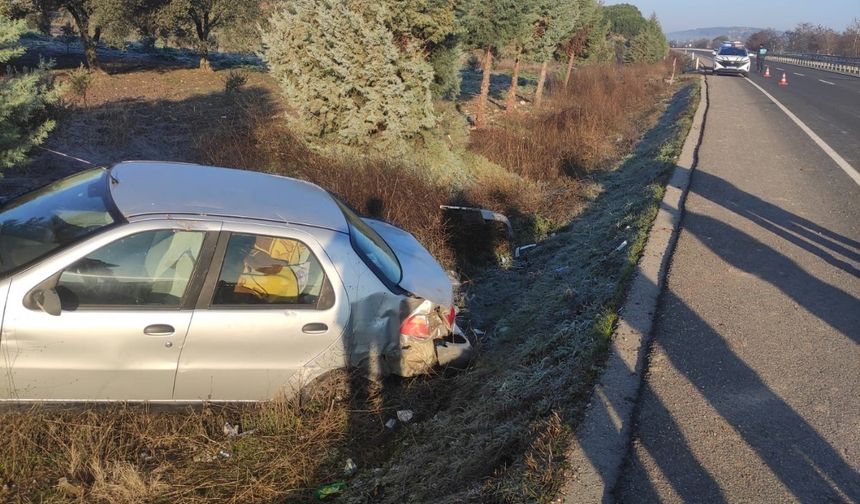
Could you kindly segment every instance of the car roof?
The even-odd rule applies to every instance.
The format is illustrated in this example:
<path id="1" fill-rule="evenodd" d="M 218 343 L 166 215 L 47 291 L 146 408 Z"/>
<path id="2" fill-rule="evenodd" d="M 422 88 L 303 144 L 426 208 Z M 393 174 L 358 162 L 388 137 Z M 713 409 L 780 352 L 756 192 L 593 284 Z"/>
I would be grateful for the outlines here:
<path id="1" fill-rule="evenodd" d="M 172 214 L 244 218 L 298 224 L 329 229 L 342 232 L 348 232 L 346 219 L 330 194 L 318 186 L 301 180 L 257 172 L 183 163 L 142 161 L 130 161 L 117 164 L 110 168 L 112 198 L 117 208 L 126 218 L 157 214 Z"/>

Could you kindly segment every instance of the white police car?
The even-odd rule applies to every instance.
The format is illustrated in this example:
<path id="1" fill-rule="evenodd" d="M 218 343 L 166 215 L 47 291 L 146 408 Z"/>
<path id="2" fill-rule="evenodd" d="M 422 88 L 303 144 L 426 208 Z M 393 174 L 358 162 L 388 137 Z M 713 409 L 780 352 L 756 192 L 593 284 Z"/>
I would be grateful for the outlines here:
<path id="1" fill-rule="evenodd" d="M 746 49 L 742 46 L 735 44 L 731 45 L 724 45 L 715 51 L 714 59 L 713 72 L 715 75 L 724 74 L 740 74 L 744 76 L 748 76 L 750 69 L 750 56 Z"/>

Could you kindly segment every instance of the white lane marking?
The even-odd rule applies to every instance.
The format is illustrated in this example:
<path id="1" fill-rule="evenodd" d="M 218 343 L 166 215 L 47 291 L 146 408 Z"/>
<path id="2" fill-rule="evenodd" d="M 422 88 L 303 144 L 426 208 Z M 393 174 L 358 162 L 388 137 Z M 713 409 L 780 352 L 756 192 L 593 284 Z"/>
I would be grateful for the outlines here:
<path id="1" fill-rule="evenodd" d="M 835 83 L 821 79 L 817 79 L 821 82 L 830 85 L 835 85 Z"/>
<path id="2" fill-rule="evenodd" d="M 805 76 L 805 74 L 803 74 L 794 72 L 793 71 L 794 75 L 801 76 Z"/>
<path id="3" fill-rule="evenodd" d="M 784 70 L 786 69 L 782 68 L 777 67 L 776 69 L 779 71 L 786 71 Z"/>
<path id="4" fill-rule="evenodd" d="M 843 158 L 831 147 L 786 107 L 761 87 L 751 80 L 744 79 L 759 90 L 773 102 L 825 152 L 852 180 L 860 186 L 860 173 Z"/>

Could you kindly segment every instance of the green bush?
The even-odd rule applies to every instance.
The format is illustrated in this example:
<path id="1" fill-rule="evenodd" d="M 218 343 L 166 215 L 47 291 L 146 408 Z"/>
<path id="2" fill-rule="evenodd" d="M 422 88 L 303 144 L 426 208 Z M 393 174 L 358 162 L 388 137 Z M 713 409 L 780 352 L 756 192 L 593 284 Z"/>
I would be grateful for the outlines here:
<path id="1" fill-rule="evenodd" d="M 74 94 L 82 100 L 85 106 L 87 105 L 87 94 L 93 78 L 89 70 L 81 64 L 78 68 L 70 71 L 68 75 L 68 80 L 72 93 Z"/>
<path id="2" fill-rule="evenodd" d="M 14 58 L 22 54 L 24 50 L 18 44 L 19 37 L 25 32 L 25 21 L 13 21 L 0 14 L 0 171 L 25 162 L 31 147 L 41 144 L 55 125 L 53 121 L 47 118 L 46 110 L 49 105 L 56 102 L 59 93 L 52 86 L 46 71 L 47 65 L 43 64 L 36 70 L 19 72 L 6 65 Z M 6 75 L 2 73 L 5 66 Z"/>
<path id="3" fill-rule="evenodd" d="M 396 38 L 386 23 L 393 17 L 388 4 L 367 4 L 358 1 L 296 0 L 275 13 L 270 20 L 270 28 L 263 36 L 265 60 L 289 101 L 301 114 L 300 129 L 310 137 L 355 146 L 375 145 L 398 146 L 435 124 L 431 88 L 434 75 L 431 65 L 426 61 L 421 45 L 405 37 Z"/>

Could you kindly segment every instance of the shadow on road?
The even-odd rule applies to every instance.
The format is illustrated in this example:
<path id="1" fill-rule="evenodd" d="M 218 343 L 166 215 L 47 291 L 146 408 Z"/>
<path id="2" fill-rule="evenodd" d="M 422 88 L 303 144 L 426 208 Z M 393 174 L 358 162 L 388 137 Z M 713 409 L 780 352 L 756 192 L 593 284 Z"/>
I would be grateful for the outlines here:
<path id="1" fill-rule="evenodd" d="M 660 335 L 649 359 L 659 355 L 689 382 L 716 413 L 737 432 L 744 442 L 800 502 L 840 502 L 860 498 L 860 477 L 854 467 L 796 411 L 765 383 L 757 371 L 734 352 L 719 328 L 712 327 L 669 287 L 661 296 L 659 312 L 663 316 L 655 321 L 654 334 Z M 777 288 L 799 306 L 855 343 L 860 343 L 860 301 L 853 295 L 818 278 L 792 259 L 736 227 L 707 215 L 686 213 L 682 229 L 728 265 L 758 278 Z M 854 277 L 858 277 L 858 270 L 849 261 L 860 261 L 860 243 L 745 192 L 725 180 L 705 172 L 695 172 L 693 192 L 727 209 Z M 706 470 L 690 448 L 697 440 L 687 438 L 669 408 L 646 380 L 639 401 L 636 423 L 647 422 L 652 426 L 636 442 L 659 469 L 676 494 L 685 502 L 725 502 L 726 498 L 714 477 Z M 616 489 L 616 496 L 625 501 L 652 502 L 661 500 L 638 452 L 631 450 Z M 589 458 L 596 462 L 600 456 L 600 447 L 582 445 Z M 614 409 L 621 405 L 593 401 L 593 407 Z M 613 479 L 608 472 L 600 475 L 611 485 Z M 665 328 L 670 317 L 675 323 Z M 637 327 L 647 333 L 650 327 Z"/>

